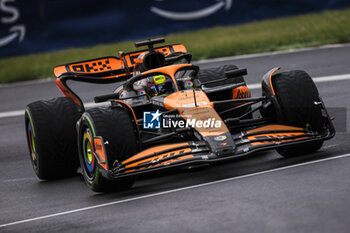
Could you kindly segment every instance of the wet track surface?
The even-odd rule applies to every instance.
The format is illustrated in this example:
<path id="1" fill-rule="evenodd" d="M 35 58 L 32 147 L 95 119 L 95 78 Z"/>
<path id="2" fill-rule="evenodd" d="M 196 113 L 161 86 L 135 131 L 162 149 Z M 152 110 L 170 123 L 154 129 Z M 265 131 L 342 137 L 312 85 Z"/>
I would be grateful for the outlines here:
<path id="1" fill-rule="evenodd" d="M 24 123 L 23 117 L 12 117 L 0 118 L 0 225 L 30 219 L 15 225 L 0 227 L 0 232 L 94 232 L 98 231 L 127 232 L 329 232 L 348 232 L 350 225 L 348 218 L 350 214 L 350 154 L 350 143 L 349 126 L 345 124 L 349 119 L 349 111 L 345 120 L 344 115 L 349 107 L 350 93 L 350 80 L 317 83 L 320 94 L 334 118 L 338 132 L 335 138 L 326 142 L 319 152 L 306 156 L 286 159 L 281 157 L 274 151 L 261 152 L 247 159 L 193 171 L 177 171 L 157 176 L 146 177 L 137 181 L 132 189 L 124 192 L 108 194 L 96 194 L 88 189 L 80 175 L 67 179 L 47 182 L 38 180 L 32 170 L 25 140 Z M 224 64 L 235 64 L 241 68 L 248 67 L 247 84 L 259 83 L 263 74 L 275 66 L 282 66 L 284 70 L 297 69 L 304 69 L 313 77 L 346 74 L 350 74 L 350 46 L 339 48 L 332 48 L 277 55 L 201 63 L 200 67 L 206 67 Z M 44 98 L 50 98 L 61 95 L 52 82 L 17 84 L 0 88 L 0 112 L 24 109 L 27 103 Z M 113 86 L 96 86 L 84 84 L 75 86 L 85 101 L 91 102 L 94 95 L 103 94 L 113 90 Z M 255 88 L 252 96 L 258 96 L 261 92 Z"/>

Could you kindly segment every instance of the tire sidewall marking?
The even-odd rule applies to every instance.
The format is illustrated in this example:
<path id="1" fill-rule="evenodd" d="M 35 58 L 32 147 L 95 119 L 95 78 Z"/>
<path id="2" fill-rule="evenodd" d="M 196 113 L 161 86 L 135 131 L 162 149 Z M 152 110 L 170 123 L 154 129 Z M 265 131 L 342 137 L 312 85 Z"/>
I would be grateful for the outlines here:
<path id="1" fill-rule="evenodd" d="M 94 126 L 93 121 L 90 117 L 88 113 L 84 113 L 82 117 L 83 123 L 80 129 L 81 133 L 84 126 L 84 125 L 91 129 L 92 137 L 94 137 L 96 136 L 96 132 Z M 94 184 L 92 183 L 99 184 L 99 177 L 100 179 L 99 169 L 97 165 L 97 164 L 94 166 L 95 172 L 94 176 L 90 179 L 88 179 L 88 186 L 92 186 Z M 93 155 L 94 157 L 94 151 L 92 151 Z M 96 163 L 96 161 L 94 158 L 94 162 Z M 84 162 L 85 162 L 83 157 L 83 163 Z M 94 150 L 94 144 L 92 147 L 93 147 Z M 86 173 L 86 171 L 83 172 Z M 81 134 L 80 137 L 82 136 Z M 92 143 L 93 145 L 93 140 Z M 83 156 L 83 154 L 81 155 Z"/>
<path id="2" fill-rule="evenodd" d="M 28 107 L 27 107 L 25 111 L 26 113 L 27 119 L 28 117 L 29 122 L 26 122 L 26 133 L 28 146 L 30 147 L 30 152 L 31 152 L 30 156 L 32 164 L 36 173 L 38 174 L 39 172 L 39 162 L 40 162 L 38 153 L 36 150 L 37 147 L 36 142 L 36 137 L 35 130 L 32 118 L 31 113 Z M 30 124 L 32 131 L 31 136 L 34 139 L 30 138 L 29 137 L 28 132 L 29 128 L 28 130 L 29 123 Z M 35 160 L 32 154 L 33 153 L 34 153 L 36 158 Z M 31 144 L 32 142 L 32 146 L 30 146 Z"/>

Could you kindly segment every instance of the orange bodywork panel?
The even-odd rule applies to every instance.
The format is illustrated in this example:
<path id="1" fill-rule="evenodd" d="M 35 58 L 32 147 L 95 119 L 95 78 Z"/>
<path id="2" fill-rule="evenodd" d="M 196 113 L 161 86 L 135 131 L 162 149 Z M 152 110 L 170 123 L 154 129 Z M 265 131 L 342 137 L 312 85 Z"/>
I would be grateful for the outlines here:
<path id="1" fill-rule="evenodd" d="M 290 126 L 274 124 L 273 125 L 269 125 L 261 127 L 251 130 L 247 131 L 247 134 L 256 133 L 266 131 L 280 130 L 278 131 L 287 130 L 291 130 L 300 131 L 304 130 L 303 128 Z"/>
<path id="2" fill-rule="evenodd" d="M 233 93 L 232 98 L 235 99 L 239 99 L 250 98 L 251 96 L 251 94 L 249 88 L 246 86 L 242 86 L 232 89 L 232 95 Z M 247 102 L 236 102 L 238 103 L 233 103 L 234 106 L 237 106 L 245 103 Z"/>
<path id="3" fill-rule="evenodd" d="M 280 125 L 267 125 L 269 126 L 264 126 L 256 129 L 247 131 L 247 134 L 255 134 L 251 136 L 247 136 L 248 140 L 257 140 L 269 139 L 265 141 L 255 142 L 251 143 L 252 146 L 261 145 L 271 144 L 275 144 L 277 142 L 281 142 L 294 141 L 299 140 L 306 139 L 309 137 L 305 134 L 306 133 L 301 131 L 305 130 L 302 128 L 290 126 Z M 296 131 L 294 132 L 282 132 L 270 133 L 266 133 L 266 131 Z M 297 137 L 292 139 L 288 138 L 289 137 Z M 305 135 L 305 137 L 301 136 Z M 261 134 L 258 133 L 261 132 Z M 272 140 L 275 139 L 277 140 Z"/>
<path id="4" fill-rule="evenodd" d="M 58 66 L 54 68 L 54 73 L 56 77 L 60 76 L 60 75 L 68 72 L 68 71 L 65 65 L 60 65 L 62 66 Z"/>
<path id="5" fill-rule="evenodd" d="M 94 140 L 94 144 L 95 152 L 99 158 L 98 160 L 97 158 L 98 163 L 106 170 L 107 170 L 107 162 L 105 153 L 104 148 L 104 146 L 101 138 L 96 138 L 95 136 Z"/>
<path id="6" fill-rule="evenodd" d="M 119 70 L 123 71 L 126 67 L 130 68 L 134 66 L 135 60 L 141 54 L 147 52 L 144 50 L 125 54 L 122 58 L 125 58 L 126 64 L 119 58 L 115 57 L 107 57 L 84 61 L 62 65 L 55 67 L 54 72 L 55 76 L 58 77 L 65 73 L 76 73 L 83 74 L 85 73 L 90 74 L 94 74 L 98 73 L 111 71 L 115 70 Z M 155 48 L 155 51 L 161 52 L 166 56 L 176 53 L 181 52 L 186 53 L 187 51 L 186 47 L 180 43 L 176 45 L 171 45 L 158 48 Z M 117 75 L 104 77 L 104 78 L 108 78 L 122 76 L 126 74 L 123 72 Z"/>
<path id="7" fill-rule="evenodd" d="M 177 70 L 178 70 L 183 67 L 189 67 L 194 66 L 191 64 L 179 64 L 175 65 L 172 65 L 164 67 L 162 67 L 155 69 L 150 70 L 142 73 L 144 75 L 156 72 L 164 73 L 172 77 L 173 77 Z"/>
<path id="8" fill-rule="evenodd" d="M 176 92 L 168 96 L 164 100 L 165 109 L 169 110 L 178 109 L 181 116 L 186 120 L 195 120 L 204 122 L 209 119 L 212 122 L 220 122 L 220 126 L 216 126 L 216 124 L 214 128 L 211 124 L 209 127 L 198 127 L 196 124 L 194 128 L 204 137 L 211 136 L 216 136 L 224 134 L 230 132 L 214 108 L 212 104 L 206 94 L 202 91 L 185 90 L 187 91 Z M 195 105 L 194 97 L 196 99 L 197 107 Z"/>
<path id="9" fill-rule="evenodd" d="M 134 119 L 136 126 L 137 124 L 137 119 L 134 111 L 132 107 L 128 104 L 122 101 L 118 100 L 114 100 L 114 102 L 116 102 L 125 106 L 130 110 Z"/>
<path id="10" fill-rule="evenodd" d="M 82 103 L 80 99 L 74 94 L 73 93 L 71 90 L 69 90 L 67 86 L 63 84 L 61 79 L 57 79 L 56 78 L 55 83 L 58 88 L 62 93 L 65 97 L 68 97 L 72 99 L 77 105 L 82 106 Z"/>
<path id="11" fill-rule="evenodd" d="M 270 85 L 272 89 L 273 95 L 275 95 L 275 91 L 272 84 L 272 77 L 275 72 L 279 70 L 279 68 L 275 68 L 273 71 L 273 73 L 272 71 L 269 77 Z"/>
<path id="12" fill-rule="evenodd" d="M 53 70 L 57 78 L 58 77 L 63 74 L 69 72 L 74 73 L 78 73 L 82 74 L 83 73 L 92 74 L 110 71 L 115 70 L 124 70 L 124 66 L 122 61 L 118 58 L 114 57 L 107 57 L 105 58 L 101 58 L 93 60 L 85 61 L 63 65 L 57 67 Z M 126 74 L 122 73 L 121 72 L 120 76 Z"/>
<path id="13" fill-rule="evenodd" d="M 171 149 L 171 148 L 175 148 L 188 145 L 190 144 L 186 143 L 176 143 L 178 144 L 174 144 L 158 146 L 147 149 L 141 152 L 122 162 L 122 164 L 124 164 L 131 163 L 127 165 L 126 164 L 125 168 L 128 168 L 148 163 L 144 168 L 138 168 L 138 170 L 141 170 L 145 168 L 150 166 L 148 162 L 157 161 L 169 157 L 169 156 L 180 155 L 183 153 L 186 153 L 191 152 L 191 148 L 187 148 L 175 150 L 170 152 L 158 154 L 156 153 L 158 152 Z M 168 164 L 190 158 L 194 157 L 194 155 L 188 154 L 187 154 L 183 156 L 180 156 L 174 159 L 168 160 L 162 163 L 155 163 L 152 167 Z M 154 157 L 149 157 L 145 159 L 132 163 L 132 161 L 137 160 L 147 155 L 151 154 L 154 153 Z M 125 172 L 131 172 L 136 170 L 137 169 L 132 169 Z"/>
<path id="14" fill-rule="evenodd" d="M 154 50 L 162 53 L 166 56 L 165 57 L 174 53 L 178 53 L 181 52 L 186 53 L 187 51 L 186 47 L 184 45 L 180 44 L 174 44 L 176 45 L 172 45 L 156 48 Z M 149 50 L 141 50 L 143 51 L 139 51 L 125 54 L 125 56 L 124 56 L 128 66 L 131 67 L 135 64 L 136 60 L 140 54 L 141 54 Z"/>
<path id="15" fill-rule="evenodd" d="M 287 137 L 292 137 L 301 136 L 305 134 L 306 133 L 277 133 L 265 134 L 250 136 L 247 138 L 250 140 L 254 140 L 258 139 L 261 140 L 265 138 L 266 139 L 267 139 L 266 141 L 256 142 L 251 143 L 252 146 L 261 145 L 272 144 L 276 144 L 276 142 L 282 142 L 293 141 L 305 139 L 309 138 L 307 137 L 300 137 L 292 139 L 288 139 Z M 271 139 L 277 139 L 275 140 L 269 140 Z"/>

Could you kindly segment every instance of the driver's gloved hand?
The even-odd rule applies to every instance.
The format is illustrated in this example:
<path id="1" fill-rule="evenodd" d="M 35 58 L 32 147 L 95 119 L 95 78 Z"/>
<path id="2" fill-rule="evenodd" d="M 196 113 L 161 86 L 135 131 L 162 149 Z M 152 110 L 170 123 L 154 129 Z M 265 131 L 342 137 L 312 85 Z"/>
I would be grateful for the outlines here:
<path id="1" fill-rule="evenodd" d="M 144 89 L 147 94 L 152 97 L 152 95 L 153 97 L 155 93 L 154 92 L 150 87 L 146 86 L 145 85 Z"/>
<path id="2" fill-rule="evenodd" d="M 171 82 L 166 82 L 168 83 L 165 83 L 161 91 L 160 91 L 158 95 L 167 94 L 168 92 L 172 92 L 173 88 L 173 86 Z"/>

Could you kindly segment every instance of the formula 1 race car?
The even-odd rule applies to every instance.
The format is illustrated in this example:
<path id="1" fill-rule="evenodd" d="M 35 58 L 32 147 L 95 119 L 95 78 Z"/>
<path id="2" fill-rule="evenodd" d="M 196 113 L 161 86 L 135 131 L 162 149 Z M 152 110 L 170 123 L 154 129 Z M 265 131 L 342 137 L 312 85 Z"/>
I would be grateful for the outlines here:
<path id="1" fill-rule="evenodd" d="M 55 82 L 65 97 L 58 98 L 30 103 L 25 110 L 25 126 L 31 161 L 35 172 L 40 179 L 52 179 L 69 176 L 76 173 L 79 164 L 88 187 L 97 192 L 115 191 L 130 188 L 136 177 L 145 174 L 175 168 L 189 168 L 232 160 L 262 150 L 275 149 L 284 157 L 298 156 L 313 152 L 321 148 L 323 141 L 332 138 L 335 134 L 335 130 L 314 82 L 306 72 L 298 70 L 286 72 L 278 72 L 279 68 L 273 68 L 262 77 L 262 96 L 252 97 L 243 77 L 247 73 L 247 69 L 238 69 L 234 64 L 202 70 L 191 63 L 191 55 L 181 43 L 154 48 L 154 44 L 165 42 L 163 37 L 134 43 L 137 47 L 148 46 L 148 49 L 129 53 L 120 52 L 119 57 L 106 57 L 58 66 L 53 70 L 57 78 Z M 67 85 L 68 80 L 81 81 L 99 84 L 110 83 L 119 83 L 114 92 L 93 98 L 96 103 L 106 102 L 106 106 L 85 109 L 82 101 Z"/>

